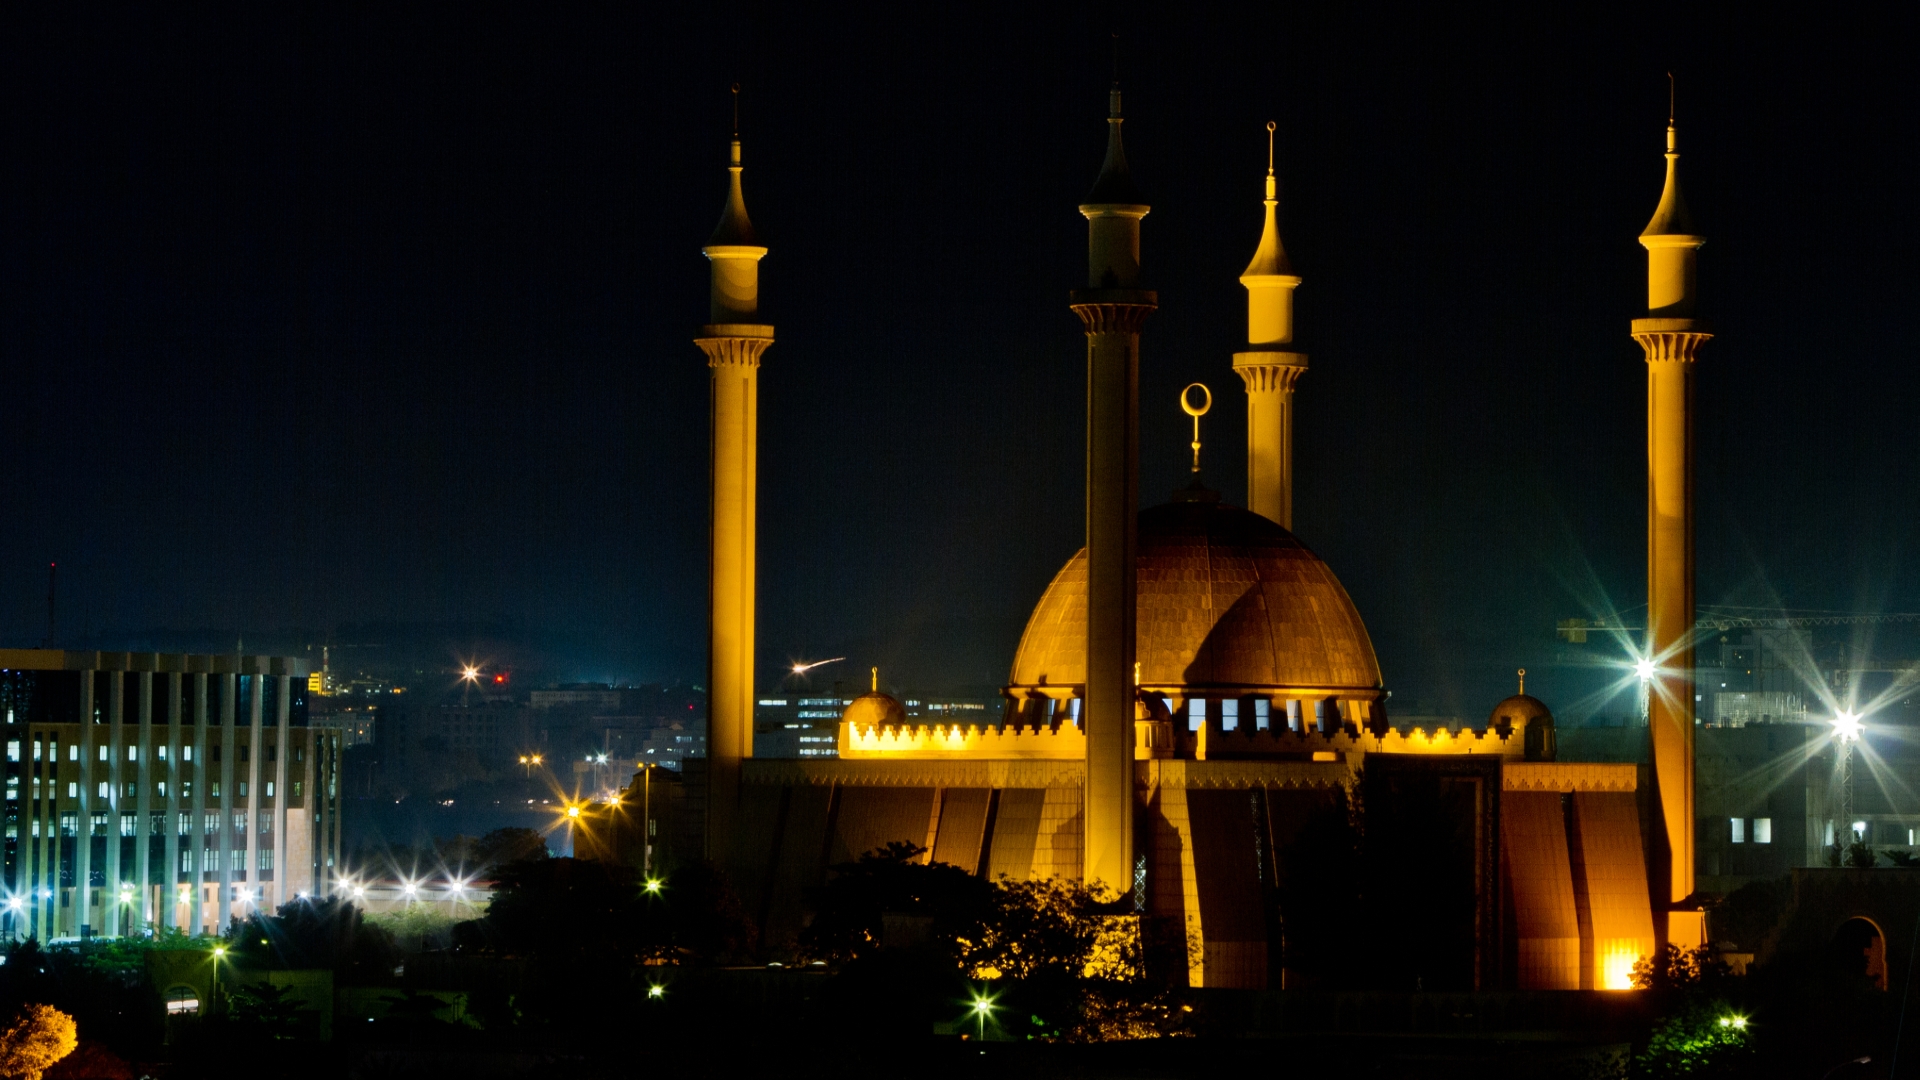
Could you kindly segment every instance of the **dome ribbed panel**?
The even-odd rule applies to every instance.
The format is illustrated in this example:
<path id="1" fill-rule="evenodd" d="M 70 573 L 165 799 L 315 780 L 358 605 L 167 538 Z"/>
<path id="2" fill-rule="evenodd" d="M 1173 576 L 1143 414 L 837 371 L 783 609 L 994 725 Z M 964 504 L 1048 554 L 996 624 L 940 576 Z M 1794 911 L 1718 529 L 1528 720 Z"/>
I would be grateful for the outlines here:
<path id="1" fill-rule="evenodd" d="M 1218 503 L 1177 503 L 1146 510 L 1140 515 L 1137 648 L 1143 682 L 1150 685 L 1279 686 L 1373 689 L 1381 685 L 1378 663 L 1362 620 L 1332 570 L 1290 533 L 1264 517 Z M 1014 686 L 1084 682 L 1086 561 L 1082 550 L 1057 575 L 1031 616 L 1011 672 Z"/>

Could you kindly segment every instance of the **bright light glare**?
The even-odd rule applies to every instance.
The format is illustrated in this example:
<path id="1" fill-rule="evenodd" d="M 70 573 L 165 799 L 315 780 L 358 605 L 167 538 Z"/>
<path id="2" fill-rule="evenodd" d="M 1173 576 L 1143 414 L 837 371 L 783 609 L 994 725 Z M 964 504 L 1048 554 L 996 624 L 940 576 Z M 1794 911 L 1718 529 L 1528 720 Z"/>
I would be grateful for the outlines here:
<path id="1" fill-rule="evenodd" d="M 573 818 L 578 818 L 581 813 L 580 807 L 576 806 L 568 806 L 566 812 L 568 817 Z"/>
<path id="2" fill-rule="evenodd" d="M 1744 1030 L 1747 1025 L 1747 1019 L 1742 1016 L 1732 1016 L 1730 1017 L 1722 1017 L 1719 1021 L 1719 1026 L 1740 1030 Z"/>
<path id="3" fill-rule="evenodd" d="M 650 894 L 658 894 L 661 890 L 663 883 L 661 879 L 651 877 L 645 880 L 644 891 Z"/>
<path id="4" fill-rule="evenodd" d="M 1640 659 L 1634 667 L 1638 676 L 1642 681 L 1650 681 L 1654 676 L 1656 668 L 1653 662 L 1649 659 Z"/>
<path id="5" fill-rule="evenodd" d="M 649 999 L 660 999 L 664 997 L 664 986 L 658 984 L 650 985 L 648 992 Z"/>
<path id="6" fill-rule="evenodd" d="M 1854 713 L 1844 711 L 1837 713 L 1832 722 L 1835 736 L 1841 740 L 1851 742 L 1860 738 L 1863 730 L 1863 725 L 1860 717 Z"/>
<path id="7" fill-rule="evenodd" d="M 466 667 L 462 673 L 462 678 L 470 681 L 474 681 L 478 679 L 480 673 L 478 669 L 473 667 Z"/>
<path id="8" fill-rule="evenodd" d="M 989 1000 L 982 998 L 976 998 L 973 1004 L 974 1011 L 978 1014 L 984 1015 L 990 1013 L 993 1007 Z"/>
<path id="9" fill-rule="evenodd" d="M 10 910 L 18 911 L 22 909 L 24 903 L 17 897 L 7 900 L 7 905 Z"/>
<path id="10" fill-rule="evenodd" d="M 213 953 L 216 958 L 224 957 L 227 950 L 225 946 L 217 946 L 213 949 Z"/>

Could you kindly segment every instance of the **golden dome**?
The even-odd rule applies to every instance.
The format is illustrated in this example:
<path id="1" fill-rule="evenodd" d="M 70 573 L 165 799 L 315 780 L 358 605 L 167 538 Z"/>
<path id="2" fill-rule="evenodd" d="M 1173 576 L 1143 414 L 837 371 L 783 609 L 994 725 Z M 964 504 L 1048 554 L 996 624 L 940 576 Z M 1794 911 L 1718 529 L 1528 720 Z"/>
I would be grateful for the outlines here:
<path id="1" fill-rule="evenodd" d="M 1509 697 L 1498 704 L 1489 716 L 1489 726 L 1507 725 L 1515 728 L 1523 723 L 1530 724 L 1541 721 L 1550 726 L 1554 723 L 1552 713 L 1546 704 L 1533 696 L 1522 693 Z"/>
<path id="2" fill-rule="evenodd" d="M 1286 688 L 1373 691 L 1382 686 L 1379 665 L 1362 619 L 1331 569 L 1287 530 L 1263 516 L 1216 501 L 1182 501 L 1141 511 L 1138 528 L 1137 656 L 1142 687 Z M 1087 558 L 1082 548 L 1054 578 L 1027 623 L 1013 666 L 1011 682 L 1015 688 L 1085 684 Z"/>
<path id="3" fill-rule="evenodd" d="M 842 720 L 859 728 L 880 725 L 900 725 L 905 723 L 907 718 L 903 705 L 896 698 L 876 690 L 856 697 L 843 711 Z"/>

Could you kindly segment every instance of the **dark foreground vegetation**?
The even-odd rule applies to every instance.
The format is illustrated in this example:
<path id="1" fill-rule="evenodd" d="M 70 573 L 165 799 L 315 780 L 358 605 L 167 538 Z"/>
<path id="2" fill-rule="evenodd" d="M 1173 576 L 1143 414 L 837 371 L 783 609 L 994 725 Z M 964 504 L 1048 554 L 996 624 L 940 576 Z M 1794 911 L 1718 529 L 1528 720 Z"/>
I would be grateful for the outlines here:
<path id="1" fill-rule="evenodd" d="M 239 923 L 219 941 L 174 934 L 43 948 L 32 941 L 10 947 L 0 971 L 0 1004 L 18 1024 L 48 1005 L 76 1021 L 79 1044 L 46 1077 L 231 1076 L 236 1070 L 279 1077 L 490 1076 L 609 1077 L 770 1069 L 784 1076 L 1205 1076 L 1257 1067 L 1393 1076 L 1770 1077 L 1884 1078 L 1901 1001 L 1869 980 L 1849 943 L 1732 975 L 1710 952 L 1668 952 L 1636 970 L 1641 994 L 1558 999 L 1576 1031 L 1502 1030 L 1531 1006 L 1526 995 L 1427 995 L 1347 990 L 1285 995 L 1185 989 L 1185 941 L 1070 882 L 989 882 L 899 844 L 838 867 L 813 899 L 817 912 L 798 942 L 771 951 L 714 868 L 691 862 L 651 879 L 627 866 L 572 859 L 523 858 L 496 869 L 496 896 L 484 916 L 460 923 L 405 915 L 369 917 L 344 900 L 303 901 Z M 168 1017 L 165 970 L 203 970 L 216 977 L 199 1012 Z M 1722 923 L 1765 920 L 1765 895 L 1735 903 Z M 1920 1067 L 1920 1037 L 1900 1071 Z M 317 1001 L 335 1002 L 327 1032 Z"/>

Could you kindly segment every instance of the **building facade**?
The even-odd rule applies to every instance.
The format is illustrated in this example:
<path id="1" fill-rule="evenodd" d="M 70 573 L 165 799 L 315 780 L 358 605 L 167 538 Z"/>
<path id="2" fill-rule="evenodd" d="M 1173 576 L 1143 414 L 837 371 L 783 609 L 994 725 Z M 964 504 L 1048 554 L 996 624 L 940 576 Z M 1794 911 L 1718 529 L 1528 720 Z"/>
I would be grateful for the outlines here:
<path id="1" fill-rule="evenodd" d="M 281 657 L 28 650 L 0 650 L 0 709 L 5 716 L 5 832 L 0 927 L 12 938 L 64 939 L 133 934 L 164 928 L 213 933 L 251 912 L 326 891 L 340 852 L 337 782 L 341 733 L 307 726 L 305 661 Z"/>

